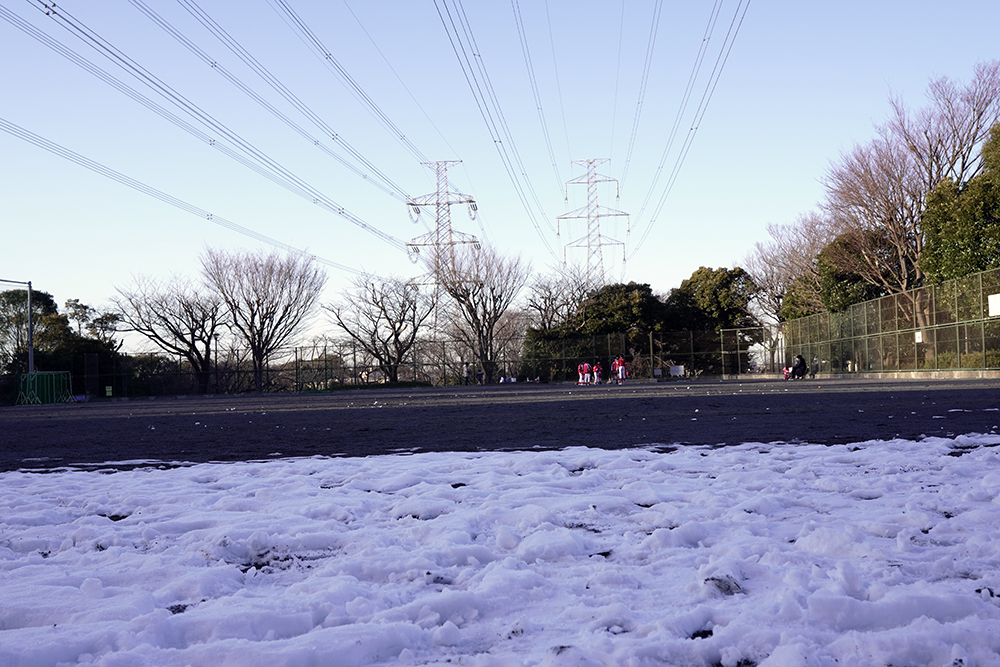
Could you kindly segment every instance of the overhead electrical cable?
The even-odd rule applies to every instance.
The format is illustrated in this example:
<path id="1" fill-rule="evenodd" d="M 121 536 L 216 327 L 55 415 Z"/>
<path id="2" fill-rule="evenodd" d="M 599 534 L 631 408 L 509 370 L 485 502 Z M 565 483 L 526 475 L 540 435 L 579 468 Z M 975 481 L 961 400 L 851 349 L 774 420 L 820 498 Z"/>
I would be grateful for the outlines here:
<path id="1" fill-rule="evenodd" d="M 315 125 L 318 129 L 344 149 L 385 185 L 375 182 L 381 189 L 389 188 L 391 196 L 405 202 L 409 197 L 405 190 L 395 183 L 348 142 L 304 102 L 289 89 L 237 41 L 192 0 L 178 0 L 185 9 L 273 89 Z M 355 168 L 331 151 L 329 152 L 363 178 L 369 179 L 368 175 Z M 222 69 L 218 64 L 204 56 L 198 55 L 216 69 Z M 177 33 L 176 38 L 186 44 L 190 42 Z M 139 0 L 129 0 L 136 5 L 145 5 Z M 309 138 L 305 132 L 295 126 L 298 132 Z M 256 101 L 259 96 L 249 93 Z M 198 48 L 192 44 L 189 48 L 193 50 Z M 145 8 L 144 13 L 153 11 Z M 172 35 L 176 31 L 168 30 Z"/>
<path id="2" fill-rule="evenodd" d="M 670 154 L 680 126 L 683 119 L 706 54 L 719 16 L 723 0 L 715 0 L 694 62 L 682 97 L 657 168 L 647 193 L 636 217 L 637 220 L 641 219 L 657 187 L 664 166 Z"/>
<path id="3" fill-rule="evenodd" d="M 373 165 L 324 123 L 293 95 L 272 77 L 258 72 L 269 83 L 319 127 L 324 134 L 343 147 L 373 174 L 374 178 L 360 169 L 327 146 L 261 96 L 190 40 L 153 10 L 140 0 L 129 0 L 137 9 L 211 68 L 249 97 L 297 133 L 359 177 L 371 183 L 385 193 L 401 201 L 405 202 L 408 197 L 407 193 Z M 196 18 L 202 19 L 195 13 Z"/>
<path id="4" fill-rule="evenodd" d="M 286 21 L 314 53 L 348 88 L 351 92 L 369 111 L 376 119 L 422 163 L 431 162 L 405 135 L 389 118 L 340 63 L 317 36 L 285 0 L 268 0 L 269 4 L 288 19 Z"/>
<path id="5" fill-rule="evenodd" d="M 518 0 L 511 0 L 515 23 L 520 41 L 523 56 L 543 135 L 550 159 L 554 174 L 556 178 L 557 188 L 560 192 L 564 189 L 563 181 L 560 175 L 547 125 L 531 58 Z"/>
<path id="6" fill-rule="evenodd" d="M 632 127 L 619 187 L 621 191 L 625 188 L 627 176 L 638 131 L 642 107 L 650 73 L 655 45 L 662 8 L 662 0 L 656 0 L 653 11 L 643 70 L 641 77 Z"/>
<path id="7" fill-rule="evenodd" d="M 556 51 L 549 8 L 548 0 L 544 1 L 548 29 L 550 46 L 553 63 L 557 95 L 558 96 L 567 153 L 571 157 L 573 154 L 571 147 L 568 127 L 563 100 L 559 75 L 558 60 L 556 56 Z"/>
<path id="8" fill-rule="evenodd" d="M 629 257 L 633 257 L 640 248 L 648 236 L 666 201 L 679 174 L 695 136 L 716 88 L 722 72 L 728 59 L 750 4 L 750 0 L 740 0 L 738 4 L 707 84 L 695 113 L 693 123 L 686 136 L 660 199 L 643 234 Z"/>
<path id="9" fill-rule="evenodd" d="M 539 224 L 538 217 L 529 200 L 530 196 L 553 232 L 551 222 L 547 220 L 541 205 L 526 175 L 511 134 L 503 118 L 498 101 L 486 74 L 479 50 L 476 46 L 459 0 L 452 0 L 457 3 L 454 9 L 449 7 L 446 0 L 434 0 L 438 13 L 477 105 L 517 195 L 522 205 L 543 243 L 553 258 L 557 257 Z M 519 172 L 525 177 L 526 182 L 522 182 Z"/>
<path id="10" fill-rule="evenodd" d="M 237 146 L 246 156 L 240 155 L 215 139 L 194 128 L 161 107 L 155 112 L 259 173 L 285 188 L 342 217 L 401 251 L 406 251 L 405 243 L 367 223 L 289 171 L 126 56 L 66 12 L 44 2 L 38 2 L 44 12 L 122 69 L 209 128 L 218 133 Z M 101 69 L 75 53 L 69 59 L 93 73 Z M 106 72 L 98 77 L 107 82 L 116 81 L 115 87 L 120 90 L 127 87 Z M 159 106 L 146 98 L 141 104 L 151 109 Z M 56 50 L 63 54 L 70 50 L 60 44 Z M 46 35 L 43 43 L 50 46 L 54 41 Z M 128 95 L 134 99 L 142 96 L 135 90 Z M 27 33 L 34 36 L 45 34 L 33 29 Z M 5 10 L 2 15 L 10 20 Z"/>
<path id="11" fill-rule="evenodd" d="M 393 66 L 364 26 L 357 15 L 346 0 L 341 0 L 357 23 L 359 27 L 379 54 L 392 73 L 428 122 L 445 144 L 451 151 L 453 155 L 458 155 L 458 151 L 453 148 L 440 130 L 396 71 Z"/>
<path id="12" fill-rule="evenodd" d="M 621 0 L 621 14 L 619 26 L 619 34 L 615 78 L 615 89 L 613 102 L 610 145 L 609 155 L 614 155 L 614 135 L 616 122 L 621 66 L 621 57 L 623 41 L 623 34 L 625 10 L 625 0 Z"/>
<path id="13" fill-rule="evenodd" d="M 468 40 L 471 52 L 475 55 L 474 61 L 482 78 L 483 88 L 488 94 L 491 107 L 498 122 L 498 128 L 507 141 L 500 143 L 512 158 L 511 166 L 515 168 L 515 176 L 518 171 L 524 179 L 524 188 L 531 196 L 540 213 L 543 220 L 553 229 L 551 223 L 533 186 L 530 178 L 522 161 L 513 136 L 507 123 L 482 57 L 482 53 L 477 44 L 461 0 L 453 0 L 464 34 Z"/>
<path id="14" fill-rule="evenodd" d="M 103 176 L 213 223 L 259 241 L 288 252 L 314 258 L 318 262 L 330 267 L 360 275 L 362 271 L 331 261 L 299 248 L 289 245 L 192 205 L 180 199 L 156 189 L 29 131 L 0 117 L 0 129 L 11 135 L 77 164 Z"/>

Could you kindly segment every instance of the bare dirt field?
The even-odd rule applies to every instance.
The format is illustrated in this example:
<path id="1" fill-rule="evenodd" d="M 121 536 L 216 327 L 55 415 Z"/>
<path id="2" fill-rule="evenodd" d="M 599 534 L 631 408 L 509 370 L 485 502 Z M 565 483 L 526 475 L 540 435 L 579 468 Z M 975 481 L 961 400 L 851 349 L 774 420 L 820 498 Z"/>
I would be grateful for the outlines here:
<path id="1" fill-rule="evenodd" d="M 0 470 L 49 469 L 67 466 L 105 467 L 316 456 L 361 456 L 408 451 L 465 451 L 588 446 L 606 448 L 687 444 L 728 444 L 781 441 L 832 444 L 870 440 L 996 432 L 1000 424 L 1000 384 L 995 380 L 862 380 L 819 378 L 792 382 L 772 380 L 665 382 L 635 382 L 621 386 L 580 387 L 566 384 L 507 384 L 494 386 L 348 390 L 322 394 L 279 394 L 100 401 L 65 405 L 0 407 Z"/>

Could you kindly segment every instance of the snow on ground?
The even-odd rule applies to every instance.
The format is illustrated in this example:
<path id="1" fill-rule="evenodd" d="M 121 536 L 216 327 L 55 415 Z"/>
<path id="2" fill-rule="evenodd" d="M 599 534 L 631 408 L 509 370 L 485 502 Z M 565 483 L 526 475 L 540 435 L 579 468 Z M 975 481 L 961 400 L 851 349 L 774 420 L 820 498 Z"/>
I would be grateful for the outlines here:
<path id="1" fill-rule="evenodd" d="M 8 472 L 0 475 L 0 661 L 5 667 L 90 664 L 114 666 L 529 665 L 556 667 L 675 665 L 769 666 L 1000 665 L 1000 436 L 972 435 L 945 440 L 869 442 L 846 446 L 787 444 L 667 448 L 391 455 L 360 459 L 303 459 L 109 471 Z"/>

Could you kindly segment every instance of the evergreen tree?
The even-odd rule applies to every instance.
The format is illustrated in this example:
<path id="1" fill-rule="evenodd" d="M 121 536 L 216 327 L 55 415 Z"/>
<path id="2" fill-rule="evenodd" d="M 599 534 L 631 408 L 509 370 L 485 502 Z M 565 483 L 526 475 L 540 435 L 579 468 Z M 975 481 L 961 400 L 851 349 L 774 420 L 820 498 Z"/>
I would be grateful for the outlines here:
<path id="1" fill-rule="evenodd" d="M 760 323 L 752 313 L 750 304 L 759 289 L 745 271 L 738 267 L 732 269 L 700 267 L 677 288 L 671 291 L 666 301 L 666 328 L 670 330 L 715 331 L 726 329 L 759 327 Z"/>
<path id="2" fill-rule="evenodd" d="M 627 284 L 620 283 L 607 285 L 591 292 L 582 302 L 575 316 L 571 319 L 570 327 L 574 332 L 585 335 L 637 331 L 649 332 L 661 330 L 665 314 L 663 304 L 652 291 L 650 285 L 631 282 Z"/>
<path id="3" fill-rule="evenodd" d="M 1000 123 L 992 127 L 989 142 L 982 148 L 983 170 L 964 184 L 957 184 L 949 178 L 942 181 L 928 197 L 927 207 L 924 217 L 925 245 L 920 264 L 932 284 L 997 267 L 1000 263 Z"/>

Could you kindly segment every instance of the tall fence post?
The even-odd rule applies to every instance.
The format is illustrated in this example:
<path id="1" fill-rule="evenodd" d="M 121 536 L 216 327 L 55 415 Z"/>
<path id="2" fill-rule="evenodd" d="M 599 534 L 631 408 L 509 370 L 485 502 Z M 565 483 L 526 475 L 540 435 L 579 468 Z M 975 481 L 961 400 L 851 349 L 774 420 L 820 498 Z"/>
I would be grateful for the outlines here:
<path id="1" fill-rule="evenodd" d="M 653 338 L 653 334 L 651 330 L 649 333 L 650 361 L 650 378 L 655 380 L 654 365 L 654 357 Z"/>
<path id="2" fill-rule="evenodd" d="M 724 332 L 720 329 L 720 354 L 722 362 L 722 375 L 725 376 L 727 368 L 727 360 L 724 339 Z M 693 351 L 693 343 L 692 345 L 692 353 Z"/>

